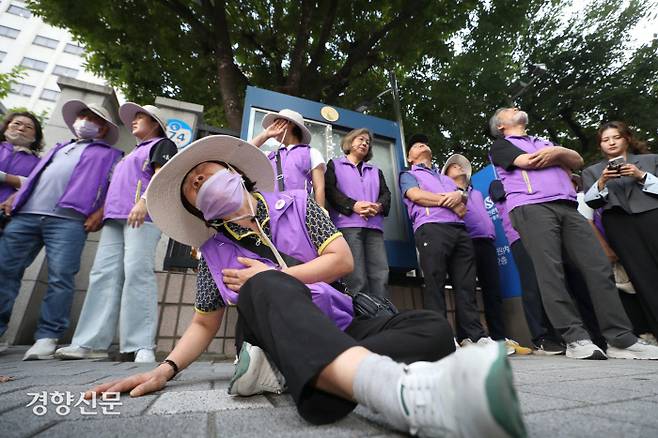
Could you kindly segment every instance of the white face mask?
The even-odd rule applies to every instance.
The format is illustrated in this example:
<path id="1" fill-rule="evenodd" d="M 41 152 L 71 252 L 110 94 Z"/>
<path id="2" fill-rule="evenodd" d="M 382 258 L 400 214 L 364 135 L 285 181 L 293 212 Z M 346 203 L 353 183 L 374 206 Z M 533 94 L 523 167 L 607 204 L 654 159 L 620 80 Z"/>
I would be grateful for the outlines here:
<path id="1" fill-rule="evenodd" d="M 11 144 L 16 146 L 27 147 L 32 144 L 36 138 L 27 136 L 24 134 L 16 131 L 6 130 L 4 136 Z"/>
<path id="2" fill-rule="evenodd" d="M 90 139 L 97 138 L 101 128 L 95 123 L 91 121 L 84 119 L 78 119 L 74 122 L 73 126 L 76 136 L 81 139 Z"/>

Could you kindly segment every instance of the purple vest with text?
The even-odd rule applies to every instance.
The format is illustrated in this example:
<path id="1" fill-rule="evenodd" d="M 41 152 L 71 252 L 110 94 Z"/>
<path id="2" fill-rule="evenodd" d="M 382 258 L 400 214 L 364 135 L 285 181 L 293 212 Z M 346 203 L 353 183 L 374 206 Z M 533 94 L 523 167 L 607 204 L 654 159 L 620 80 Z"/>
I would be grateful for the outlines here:
<path id="1" fill-rule="evenodd" d="M 362 168 L 363 175 L 360 174 L 356 166 L 349 161 L 346 157 L 341 157 L 333 160 L 338 190 L 347 196 L 357 201 L 362 201 L 377 202 L 379 195 L 380 184 L 378 168 L 363 161 Z M 355 227 L 375 229 L 383 231 L 383 215 L 379 214 L 366 220 L 359 215 L 355 213 L 346 216 L 330 208 L 329 212 L 333 222 L 339 228 Z"/>
<path id="2" fill-rule="evenodd" d="M 510 246 L 515 241 L 520 239 L 520 236 L 517 231 L 513 228 L 509 214 L 506 204 L 506 200 L 495 204 L 502 222 L 505 235 Z"/>
<path id="3" fill-rule="evenodd" d="M 160 141 L 164 139 L 161 137 L 157 137 L 141 143 L 118 163 L 114 169 L 105 202 L 104 209 L 104 219 L 126 219 L 137 201 L 146 190 L 154 172 L 150 164 L 150 155 L 151 149 Z M 145 221 L 151 221 L 150 217 L 147 215 Z"/>
<path id="4" fill-rule="evenodd" d="M 493 222 L 486 209 L 483 196 L 481 192 L 473 188 L 469 188 L 469 195 L 466 207 L 467 207 L 467 211 L 463 219 L 467 230 L 471 238 L 480 238 L 495 239 L 495 230 Z"/>
<path id="5" fill-rule="evenodd" d="M 408 214 L 411 221 L 414 232 L 421 226 L 427 223 L 456 223 L 463 224 L 464 221 L 455 213 L 451 209 L 443 207 L 424 207 L 413 202 L 404 195 L 404 204 L 406 205 Z M 457 186 L 451 178 L 421 166 L 413 165 L 410 170 L 404 171 L 410 173 L 416 178 L 420 189 L 434 193 L 445 193 L 457 190 Z"/>
<path id="6" fill-rule="evenodd" d="M 566 200 L 576 202 L 576 193 L 572 183 L 570 174 L 560 166 L 553 166 L 537 170 L 515 168 L 509 171 L 497 166 L 497 171 L 499 178 L 503 183 L 507 197 L 507 207 L 510 212 L 516 207 L 522 205 L 542 203 L 560 200 Z M 504 138 L 525 152 L 530 154 L 553 145 L 549 141 L 535 137 L 527 136 L 508 136 Z"/>
<path id="7" fill-rule="evenodd" d="M 69 179 L 64 193 L 56 205 L 62 208 L 70 208 L 84 215 L 88 216 L 102 206 L 104 201 L 109 182 L 110 173 L 123 152 L 101 141 L 94 141 L 87 145 L 73 171 Z M 40 160 L 18 192 L 13 204 L 13 211 L 19 211 L 31 194 L 38 180 L 41 173 L 50 162 L 53 156 L 62 148 L 72 142 L 57 144 Z"/>
<path id="8" fill-rule="evenodd" d="M 285 191 L 296 190 L 306 190 L 309 194 L 312 189 L 310 146 L 303 144 L 298 144 L 289 149 L 283 146 L 278 149 L 281 160 L 281 168 L 283 173 L 284 185 Z M 273 167 L 275 178 L 278 175 L 276 162 L 277 158 L 277 151 L 272 151 L 267 155 Z M 278 191 L 278 181 L 275 181 L 275 191 Z"/>
<path id="9" fill-rule="evenodd" d="M 2 142 L 0 145 L 0 170 L 8 174 L 27 177 L 39 162 L 39 157 L 29 153 L 20 151 L 18 152 L 14 151 L 13 145 L 7 142 Z M 18 190 L 4 182 L 0 184 L 0 202 L 3 202 Z"/>
<path id="10" fill-rule="evenodd" d="M 303 262 L 308 262 L 318 257 L 317 251 L 311 241 L 306 225 L 306 212 L 307 194 L 303 191 L 287 191 L 276 193 L 263 193 L 270 217 L 271 240 L 275 247 L 282 252 Z M 276 266 L 273 262 L 241 247 L 221 233 L 217 233 L 214 237 L 205 242 L 201 247 L 201 251 L 208 265 L 209 269 L 225 303 L 237 304 L 238 294 L 224 285 L 222 271 L 224 269 L 241 269 L 245 267 L 237 261 L 237 257 L 246 257 L 258 260 L 269 266 Z M 350 324 L 353 318 L 353 306 L 351 298 L 323 282 L 305 285 L 310 289 L 313 302 L 323 313 L 333 320 L 337 327 L 343 330 Z M 276 289 L 271 291 L 276 294 Z"/>

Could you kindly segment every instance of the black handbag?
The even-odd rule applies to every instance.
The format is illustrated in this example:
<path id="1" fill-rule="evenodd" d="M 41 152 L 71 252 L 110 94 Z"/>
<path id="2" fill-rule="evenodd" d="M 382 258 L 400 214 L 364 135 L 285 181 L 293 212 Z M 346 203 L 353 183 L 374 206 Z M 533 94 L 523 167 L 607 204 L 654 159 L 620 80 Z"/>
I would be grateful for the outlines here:
<path id="1" fill-rule="evenodd" d="M 391 301 L 385 298 L 368 294 L 361 292 L 351 292 L 340 279 L 330 284 L 332 287 L 352 298 L 355 318 L 367 319 L 384 316 L 392 317 L 400 312 Z M 277 263 L 274 253 L 270 247 L 264 243 L 258 244 L 251 239 L 236 239 L 231 233 L 227 232 L 222 228 L 221 232 L 238 245 L 260 256 Z M 285 253 L 278 251 L 282 259 L 289 267 L 299 265 L 303 263 L 299 260 Z"/>

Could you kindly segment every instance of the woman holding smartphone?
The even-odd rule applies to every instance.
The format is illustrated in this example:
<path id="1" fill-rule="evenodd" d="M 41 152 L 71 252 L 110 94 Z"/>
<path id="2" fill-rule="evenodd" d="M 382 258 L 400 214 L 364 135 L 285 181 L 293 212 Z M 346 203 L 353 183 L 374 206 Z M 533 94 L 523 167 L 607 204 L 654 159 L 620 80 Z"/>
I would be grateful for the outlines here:
<path id="1" fill-rule="evenodd" d="M 626 269 L 641 302 L 654 319 L 658 318 L 658 294 L 655 287 L 658 282 L 658 191 L 658 155 L 647 153 L 646 145 L 636 139 L 626 124 L 622 122 L 607 122 L 598 129 L 597 140 L 605 159 L 583 170 L 583 181 L 586 193 L 585 202 L 594 209 L 602 208 L 602 223 L 609 243 Z"/>

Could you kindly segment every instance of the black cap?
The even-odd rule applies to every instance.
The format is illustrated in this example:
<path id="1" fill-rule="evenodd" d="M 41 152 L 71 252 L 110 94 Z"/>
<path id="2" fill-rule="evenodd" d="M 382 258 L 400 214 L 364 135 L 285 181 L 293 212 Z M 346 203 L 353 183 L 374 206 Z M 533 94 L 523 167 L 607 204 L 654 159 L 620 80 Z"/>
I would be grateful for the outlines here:
<path id="1" fill-rule="evenodd" d="M 427 144 L 429 143 L 429 139 L 426 134 L 418 133 L 411 136 L 410 136 L 408 140 L 406 146 L 407 152 L 408 154 L 409 149 L 416 143 L 422 143 Z"/>

